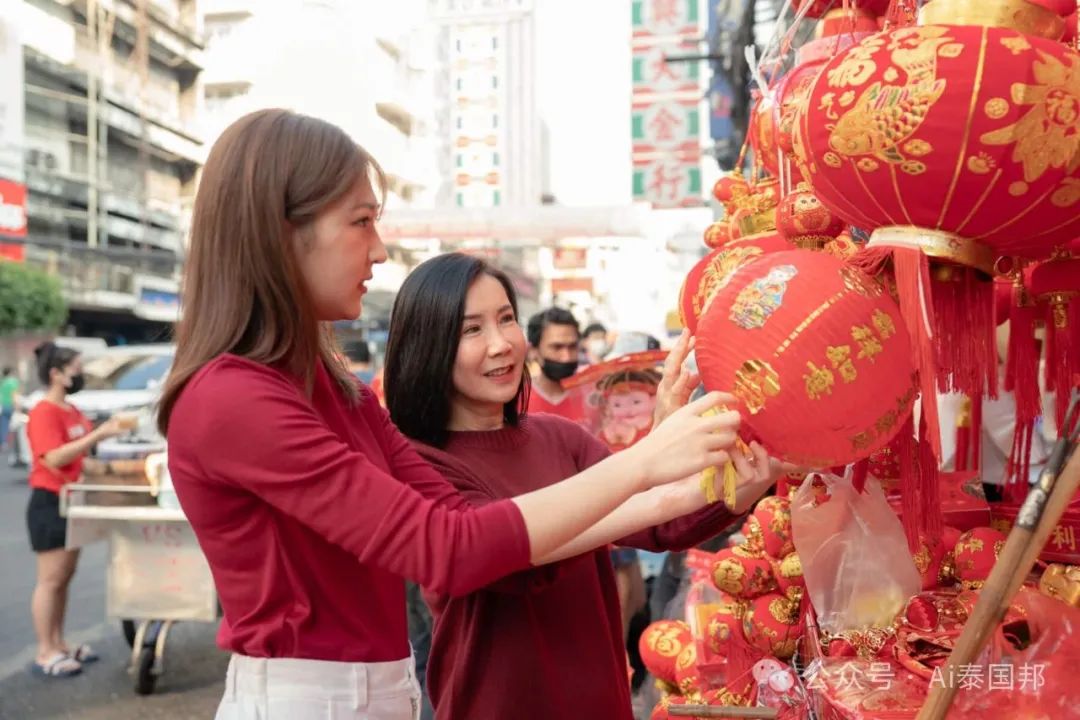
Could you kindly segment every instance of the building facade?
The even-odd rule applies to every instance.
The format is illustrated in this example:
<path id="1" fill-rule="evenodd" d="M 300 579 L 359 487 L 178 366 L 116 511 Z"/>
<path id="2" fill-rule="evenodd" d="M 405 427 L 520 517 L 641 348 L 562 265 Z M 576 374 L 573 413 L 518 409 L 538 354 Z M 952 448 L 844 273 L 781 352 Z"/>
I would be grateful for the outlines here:
<path id="1" fill-rule="evenodd" d="M 178 282 L 188 213 L 204 151 L 199 125 L 203 42 L 197 0 L 6 0 L 5 12 L 8 29 L 18 35 L 23 62 L 22 176 L 26 189 L 24 233 L 5 239 L 6 257 L 44 268 L 59 277 L 70 306 L 69 332 L 134 343 L 165 337 L 178 311 Z"/>

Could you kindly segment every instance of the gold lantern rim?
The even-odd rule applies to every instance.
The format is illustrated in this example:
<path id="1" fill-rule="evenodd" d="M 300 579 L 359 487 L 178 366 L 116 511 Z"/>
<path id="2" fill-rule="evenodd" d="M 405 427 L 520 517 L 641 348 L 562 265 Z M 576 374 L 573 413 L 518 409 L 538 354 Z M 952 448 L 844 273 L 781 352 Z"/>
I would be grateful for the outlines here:
<path id="1" fill-rule="evenodd" d="M 921 250 L 928 257 L 972 268 L 989 275 L 993 276 L 996 257 L 992 249 L 973 240 L 952 233 L 913 226 L 888 226 L 874 229 L 866 247 L 901 247 Z"/>

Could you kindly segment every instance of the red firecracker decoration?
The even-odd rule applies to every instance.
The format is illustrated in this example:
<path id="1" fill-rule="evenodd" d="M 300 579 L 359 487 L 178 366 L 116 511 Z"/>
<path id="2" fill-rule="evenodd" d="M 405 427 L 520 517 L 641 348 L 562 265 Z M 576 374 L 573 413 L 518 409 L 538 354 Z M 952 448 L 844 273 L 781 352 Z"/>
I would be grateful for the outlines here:
<path id="1" fill-rule="evenodd" d="M 827 468 L 862 460 L 887 443 L 909 416 L 915 393 L 909 341 L 897 307 L 875 280 L 823 253 L 795 250 L 770 254 L 736 271 L 698 323 L 696 356 L 706 388 L 731 392 L 739 399 L 744 432 L 760 440 L 772 454 L 804 467 Z M 807 422 L 813 422 L 814 432 L 806 432 Z"/>

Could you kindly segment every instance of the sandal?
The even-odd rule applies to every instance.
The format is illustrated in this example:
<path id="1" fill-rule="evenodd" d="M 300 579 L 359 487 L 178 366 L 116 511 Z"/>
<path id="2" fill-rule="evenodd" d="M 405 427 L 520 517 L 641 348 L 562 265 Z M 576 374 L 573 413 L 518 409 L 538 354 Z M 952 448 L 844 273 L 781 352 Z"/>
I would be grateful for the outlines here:
<path id="1" fill-rule="evenodd" d="M 32 673 L 43 677 L 69 677 L 80 674 L 82 670 L 82 665 L 76 660 L 61 652 L 57 652 L 44 662 L 33 662 L 31 666 Z"/>
<path id="2" fill-rule="evenodd" d="M 95 653 L 89 644 L 80 644 L 73 653 L 71 652 L 67 653 L 69 657 L 82 664 L 91 663 L 99 660 L 99 655 Z"/>

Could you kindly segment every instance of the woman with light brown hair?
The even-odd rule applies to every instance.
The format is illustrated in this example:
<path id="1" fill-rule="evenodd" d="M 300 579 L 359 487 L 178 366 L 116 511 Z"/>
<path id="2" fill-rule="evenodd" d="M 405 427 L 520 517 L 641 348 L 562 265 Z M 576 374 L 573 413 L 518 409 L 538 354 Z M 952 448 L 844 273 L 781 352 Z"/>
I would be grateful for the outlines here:
<path id="1" fill-rule="evenodd" d="M 639 491 L 686 477 L 723 461 L 734 439 L 731 418 L 700 416 L 718 404 L 717 393 L 681 408 L 636 446 L 553 486 L 475 508 L 414 452 L 366 387 L 349 374 L 333 344 L 329 323 L 358 317 L 372 268 L 388 256 L 375 226 L 386 184 L 379 164 L 340 129 L 323 121 L 282 110 L 263 110 L 241 118 L 224 132 L 209 153 L 195 203 L 175 361 L 161 400 L 159 423 L 169 442 L 169 467 L 177 493 L 213 572 L 224 615 L 217 641 L 233 653 L 218 718 L 327 717 L 385 720 L 415 717 L 419 701 L 407 639 L 404 578 L 449 595 L 465 594 L 550 555 Z M 418 326 L 411 331 L 433 335 L 448 329 Z"/>

